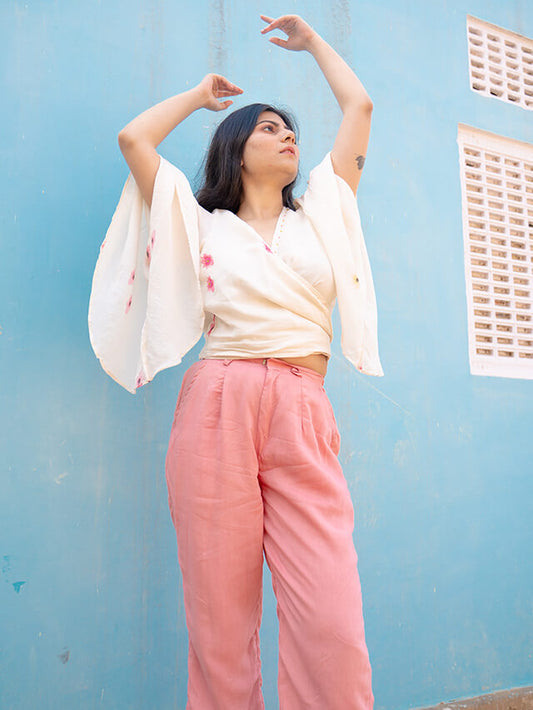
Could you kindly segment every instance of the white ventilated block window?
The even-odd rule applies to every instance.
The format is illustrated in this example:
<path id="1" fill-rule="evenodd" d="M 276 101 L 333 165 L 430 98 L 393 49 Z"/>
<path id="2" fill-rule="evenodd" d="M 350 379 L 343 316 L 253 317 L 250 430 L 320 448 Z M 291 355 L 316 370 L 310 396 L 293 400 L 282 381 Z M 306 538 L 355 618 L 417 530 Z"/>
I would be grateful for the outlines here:
<path id="1" fill-rule="evenodd" d="M 471 374 L 533 379 L 533 145 L 480 130 L 459 123 L 457 140 L 459 145 L 462 198 L 465 273 L 468 311 L 469 345 Z"/>
<path id="2" fill-rule="evenodd" d="M 519 105 L 526 109 L 533 110 L 533 40 L 529 38 L 507 30 L 468 15 L 467 20 L 470 84 L 473 91 L 511 103 Z"/>

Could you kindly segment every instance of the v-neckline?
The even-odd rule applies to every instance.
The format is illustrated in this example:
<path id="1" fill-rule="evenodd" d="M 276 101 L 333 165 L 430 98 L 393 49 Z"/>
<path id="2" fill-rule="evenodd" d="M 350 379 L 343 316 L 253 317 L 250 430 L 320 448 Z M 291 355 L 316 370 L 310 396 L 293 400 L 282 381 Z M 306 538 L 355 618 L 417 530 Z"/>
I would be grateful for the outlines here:
<path id="1" fill-rule="evenodd" d="M 266 248 L 268 250 L 273 253 L 277 253 L 279 246 L 282 226 L 289 208 L 284 205 L 278 217 L 272 237 L 271 245 L 258 233 L 254 227 L 234 213 L 228 210 L 233 216 L 247 227 L 259 238 Z"/>

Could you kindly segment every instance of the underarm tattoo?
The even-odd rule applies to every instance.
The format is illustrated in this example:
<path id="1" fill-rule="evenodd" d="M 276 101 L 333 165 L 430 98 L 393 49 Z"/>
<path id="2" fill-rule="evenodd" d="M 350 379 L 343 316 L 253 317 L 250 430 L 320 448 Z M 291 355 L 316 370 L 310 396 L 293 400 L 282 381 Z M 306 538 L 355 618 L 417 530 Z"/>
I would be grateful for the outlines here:
<path id="1" fill-rule="evenodd" d="M 365 157 L 364 155 L 360 155 L 356 157 L 357 166 L 359 170 L 362 170 L 365 162 Z"/>

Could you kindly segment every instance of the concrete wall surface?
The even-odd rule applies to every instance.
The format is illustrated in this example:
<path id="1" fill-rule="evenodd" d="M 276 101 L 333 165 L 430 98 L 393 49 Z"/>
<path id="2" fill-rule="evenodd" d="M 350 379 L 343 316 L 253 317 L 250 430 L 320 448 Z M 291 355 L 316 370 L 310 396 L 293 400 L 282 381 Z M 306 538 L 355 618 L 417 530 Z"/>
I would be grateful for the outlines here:
<path id="1" fill-rule="evenodd" d="M 87 329 L 87 309 L 94 264 L 129 170 L 117 147 L 117 132 L 142 109 L 196 84 L 209 71 L 221 72 L 245 90 L 235 107 L 263 99 L 291 106 L 301 123 L 301 192 L 309 171 L 331 147 L 341 118 L 335 101 L 311 55 L 283 51 L 261 36 L 259 14 L 299 13 L 351 64 L 374 102 L 372 132 L 358 198 L 377 294 L 383 379 L 361 375 L 340 354 L 339 321 L 326 383 L 342 436 L 341 461 L 356 508 L 355 534 L 377 710 L 399 710 L 533 684 L 533 509 L 533 380 L 470 375 L 457 131 L 458 122 L 533 143 L 532 112 L 473 92 L 469 87 L 465 16 L 469 14 L 533 38 L 533 4 L 527 0 L 374 0 L 286 1 L 87 0 L 4 0 L 0 5 L 1 102 L 0 277 L 0 464 L 2 500 L 0 519 L 0 709 L 21 710 L 185 708 L 187 639 L 175 537 L 167 505 L 164 460 L 175 402 L 184 371 L 198 357 L 199 344 L 179 367 L 163 372 L 133 397 L 105 375 L 91 349 Z M 220 116 L 204 110 L 191 115 L 158 149 L 194 182 L 210 135 Z M 268 710 L 276 709 L 277 624 L 274 599 L 265 570 L 265 610 L 261 635 L 265 699 Z"/>

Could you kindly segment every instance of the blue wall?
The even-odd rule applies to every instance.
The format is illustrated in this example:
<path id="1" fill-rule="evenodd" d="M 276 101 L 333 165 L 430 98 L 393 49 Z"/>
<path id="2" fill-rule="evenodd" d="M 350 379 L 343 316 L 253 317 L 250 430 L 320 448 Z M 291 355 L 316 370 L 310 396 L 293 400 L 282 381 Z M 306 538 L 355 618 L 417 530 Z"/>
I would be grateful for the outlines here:
<path id="1" fill-rule="evenodd" d="M 87 309 L 94 263 L 128 171 L 117 147 L 118 130 L 141 110 L 198 82 L 207 71 L 219 71 L 246 90 L 236 105 L 264 99 L 290 105 L 301 119 L 304 176 L 331 146 L 340 117 L 333 98 L 310 55 L 284 52 L 259 35 L 259 13 L 300 12 L 351 62 L 374 102 L 373 129 L 358 197 L 378 297 L 383 378 L 363 377 L 342 358 L 337 339 L 326 382 L 342 434 L 341 460 L 356 504 L 356 534 L 377 710 L 400 710 L 533 682 L 532 459 L 533 381 L 469 375 L 457 130 L 458 121 L 533 143 L 532 113 L 469 91 L 465 15 L 469 13 L 533 38 L 533 5 L 526 0 L 423 1 L 317 0 L 205 2 L 48 2 L 3 0 L 0 10 L 0 49 L 2 60 L 0 329 L 0 427 L 2 506 L 0 518 L 0 708 L 21 710 L 185 708 L 187 643 L 174 533 L 168 510 L 163 465 L 173 410 L 183 371 L 196 359 L 198 347 L 179 368 L 162 373 L 133 398 L 105 375 L 89 347 Z M 217 115 L 203 110 L 189 118 L 159 148 L 193 180 Z M 262 635 L 266 703 L 276 709 L 276 621 L 273 595 L 268 591 Z"/>

